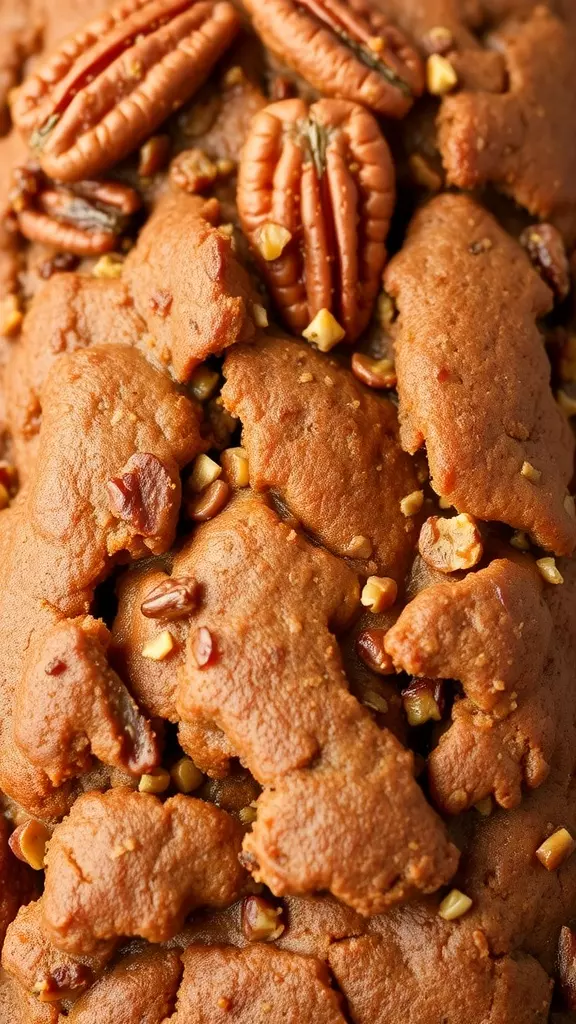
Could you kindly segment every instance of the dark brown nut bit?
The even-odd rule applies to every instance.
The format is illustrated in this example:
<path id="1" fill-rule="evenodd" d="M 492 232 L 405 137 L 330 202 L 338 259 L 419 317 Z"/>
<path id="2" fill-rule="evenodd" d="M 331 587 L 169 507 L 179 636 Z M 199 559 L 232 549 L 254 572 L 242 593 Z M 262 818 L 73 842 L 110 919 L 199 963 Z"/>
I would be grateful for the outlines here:
<path id="1" fill-rule="evenodd" d="M 193 499 L 187 505 L 187 509 L 188 513 L 193 520 L 200 522 L 208 521 L 216 516 L 225 506 L 230 496 L 230 487 L 224 480 L 216 480 L 207 487 L 203 492 Z"/>
<path id="2" fill-rule="evenodd" d="M 379 390 L 391 389 L 396 386 L 397 380 L 394 365 L 390 359 L 376 359 L 362 353 L 356 352 L 352 355 L 351 366 L 352 372 L 361 382 L 374 389 Z"/>
<path id="3" fill-rule="evenodd" d="M 89 967 L 81 963 L 71 962 L 57 965 L 49 972 L 36 979 L 33 989 L 33 993 L 38 999 L 40 1003 L 48 1003 L 57 1002 L 64 999 L 76 999 L 93 982 L 93 972 Z"/>
<path id="4" fill-rule="evenodd" d="M 122 0 L 67 40 L 25 80 L 13 99 L 12 112 L 14 123 L 28 138 L 44 170 L 56 180 L 74 182 L 99 173 L 133 151 L 174 110 L 192 96 L 237 33 L 239 17 L 230 3 L 205 0 L 193 4 L 190 0 Z"/>
<path id="5" fill-rule="evenodd" d="M 29 240 L 49 245 L 76 256 L 94 256 L 110 252 L 115 246 L 118 236 L 125 230 L 129 217 L 140 208 L 141 201 L 137 192 L 130 187 L 113 182 L 87 181 L 78 184 L 73 190 L 52 186 L 34 165 L 27 168 L 16 168 L 12 176 L 11 204 L 21 233 Z"/>
<path id="6" fill-rule="evenodd" d="M 409 726 L 418 727 L 430 721 L 441 721 L 444 708 L 443 684 L 441 680 L 434 680 L 423 678 L 413 679 L 409 686 L 402 690 L 402 700 Z"/>
<path id="7" fill-rule="evenodd" d="M 194 148 L 181 152 L 172 162 L 170 168 L 170 179 L 178 187 L 190 194 L 196 194 L 210 187 L 218 178 L 218 166 L 200 149 Z"/>
<path id="8" fill-rule="evenodd" d="M 257 896 L 249 896 L 244 901 L 242 907 L 242 929 L 246 938 L 249 942 L 268 941 L 275 941 L 284 931 L 284 925 L 281 920 L 282 908 L 274 905 L 270 900 Z"/>
<path id="9" fill-rule="evenodd" d="M 423 88 L 423 70 L 420 58 L 403 33 L 393 25 L 371 0 L 246 0 L 246 6 L 251 14 L 256 28 L 269 48 L 321 92 L 331 96 L 355 101 L 382 114 L 394 117 L 403 117 Z"/>
<path id="10" fill-rule="evenodd" d="M 145 142 L 140 151 L 139 157 L 138 172 L 139 177 L 143 178 L 147 178 L 152 176 L 163 170 L 168 161 L 171 147 L 171 140 L 168 135 L 161 134 L 152 137 Z"/>
<path id="11" fill-rule="evenodd" d="M 384 640 L 386 633 L 386 629 L 376 628 L 364 630 L 360 633 L 356 641 L 356 651 L 361 660 L 373 671 L 381 675 L 390 675 L 396 672 L 391 658 L 384 649 Z"/>
<path id="12" fill-rule="evenodd" d="M 148 618 L 158 618 L 173 620 L 189 615 L 197 607 L 199 586 L 196 581 L 190 577 L 170 577 L 158 584 L 147 596 L 141 605 L 141 613 Z"/>
<path id="13" fill-rule="evenodd" d="M 563 926 L 560 932 L 557 957 L 561 996 L 565 1009 L 569 1011 L 576 1011 L 576 934 L 573 929 L 567 926 Z"/>
<path id="14" fill-rule="evenodd" d="M 550 287 L 558 299 L 562 300 L 566 298 L 570 289 L 570 274 L 568 261 L 562 235 L 552 224 L 543 223 L 534 225 L 526 229 L 520 237 L 520 243 L 526 250 L 531 260 L 543 279 Z"/>
<path id="15" fill-rule="evenodd" d="M 444 573 L 449 573 L 469 569 L 478 564 L 483 554 L 482 538 L 474 518 L 464 513 L 451 518 L 429 517 L 422 527 L 419 539 L 419 552 L 428 565 Z"/>
<path id="16" fill-rule="evenodd" d="M 150 453 L 137 453 L 129 459 L 119 476 L 108 481 L 108 493 L 111 511 L 117 517 L 125 521 L 142 537 L 153 537 L 161 532 L 167 519 L 172 519 L 179 502 L 179 488 L 160 459 Z"/>
<path id="17" fill-rule="evenodd" d="M 317 318 L 331 321 L 322 328 L 327 336 L 312 338 L 325 352 L 346 333 L 347 340 L 355 341 L 369 321 L 380 283 L 386 256 L 385 242 L 395 199 L 394 171 L 388 147 L 375 120 L 365 109 L 345 101 L 322 100 L 308 108 L 304 100 L 294 99 L 271 105 L 253 118 L 251 131 L 245 145 L 239 171 L 238 204 L 241 223 L 259 259 L 271 291 L 291 330 L 303 333 Z"/>

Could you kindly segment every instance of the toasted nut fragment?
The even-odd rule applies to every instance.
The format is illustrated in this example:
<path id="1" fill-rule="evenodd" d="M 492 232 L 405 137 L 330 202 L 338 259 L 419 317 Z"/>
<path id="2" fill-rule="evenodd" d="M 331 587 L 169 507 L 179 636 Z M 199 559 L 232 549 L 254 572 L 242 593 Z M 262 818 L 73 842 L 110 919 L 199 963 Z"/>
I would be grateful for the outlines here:
<path id="1" fill-rule="evenodd" d="M 202 626 L 196 632 L 191 640 L 191 652 L 196 665 L 200 668 L 203 668 L 210 664 L 214 657 L 215 653 L 215 647 L 213 638 L 208 628 Z"/>
<path id="2" fill-rule="evenodd" d="M 439 54 L 443 55 L 449 52 L 454 46 L 454 37 L 452 31 L 448 28 L 444 26 L 435 26 L 428 31 L 422 40 L 424 48 L 428 54 Z"/>
<path id="3" fill-rule="evenodd" d="M 364 663 L 373 671 L 381 675 L 390 675 L 396 672 L 391 658 L 384 649 L 384 639 L 387 631 L 383 629 L 369 629 L 361 632 L 357 638 L 355 648 L 358 655 Z"/>
<path id="4" fill-rule="evenodd" d="M 238 816 L 242 824 L 247 825 L 251 824 L 256 821 L 257 817 L 257 808 L 251 805 L 249 805 L 240 809 Z"/>
<path id="5" fill-rule="evenodd" d="M 173 765 L 170 771 L 170 775 L 173 783 L 178 792 L 188 794 L 198 789 L 202 784 L 204 780 L 204 774 L 201 772 L 190 758 L 184 757 Z"/>
<path id="6" fill-rule="evenodd" d="M 492 813 L 494 805 L 492 798 L 490 795 L 478 801 L 474 806 L 477 811 L 484 817 L 488 817 Z"/>
<path id="7" fill-rule="evenodd" d="M 230 486 L 224 480 L 217 480 L 212 483 L 199 495 L 187 504 L 187 511 L 191 519 L 200 522 L 205 522 L 215 517 L 225 506 L 230 496 Z"/>
<path id="8" fill-rule="evenodd" d="M 555 871 L 569 858 L 576 848 L 576 842 L 566 828 L 562 827 L 553 833 L 548 839 L 544 841 L 536 851 L 536 856 L 543 866 L 549 871 Z"/>
<path id="9" fill-rule="evenodd" d="M 328 352 L 345 337 L 345 331 L 336 320 L 327 308 L 323 308 L 317 314 L 309 325 L 302 333 L 303 337 L 315 344 L 321 352 Z"/>
<path id="10" fill-rule="evenodd" d="M 200 149 L 194 148 L 180 153 L 173 161 L 170 168 L 170 177 L 173 183 L 189 194 L 197 193 L 206 189 L 215 182 L 218 176 L 217 165 Z"/>
<path id="11" fill-rule="evenodd" d="M 171 653 L 175 645 L 174 637 L 169 630 L 164 630 L 152 640 L 145 644 L 142 650 L 142 656 L 153 661 L 162 661 Z"/>
<path id="12" fill-rule="evenodd" d="M 413 680 L 402 692 L 402 700 L 409 726 L 417 727 L 425 724 L 429 721 L 441 721 L 444 702 L 442 685 L 441 681 L 422 678 Z"/>
<path id="13" fill-rule="evenodd" d="M 556 396 L 558 404 L 564 413 L 569 417 L 576 416 L 576 396 L 572 395 L 565 389 L 560 389 Z"/>
<path id="14" fill-rule="evenodd" d="M 142 775 L 139 782 L 138 790 L 144 793 L 159 794 L 164 792 L 170 787 L 171 778 L 170 773 L 163 768 L 157 768 L 148 773 Z"/>
<path id="15" fill-rule="evenodd" d="M 530 543 L 528 535 L 523 531 L 515 531 L 510 540 L 511 546 L 521 551 L 530 551 Z"/>
<path id="16" fill-rule="evenodd" d="M 37 997 L 40 1003 L 51 1003 L 67 999 L 77 999 L 79 994 L 85 990 L 93 981 L 93 970 L 84 964 L 70 962 L 57 964 L 42 977 L 37 978 L 32 988 L 32 994 Z"/>
<path id="17" fill-rule="evenodd" d="M 483 547 L 480 533 L 474 519 L 465 512 L 449 519 L 434 516 L 427 519 L 421 530 L 419 540 L 419 551 L 423 559 L 432 567 L 442 572 L 447 573 L 468 569 L 478 564 L 483 554 Z"/>
<path id="18" fill-rule="evenodd" d="M 269 325 L 268 315 L 265 307 L 255 302 L 252 307 L 252 315 L 254 322 L 257 327 L 264 328 Z"/>
<path id="19" fill-rule="evenodd" d="M 438 53 L 434 53 L 428 57 L 426 64 L 426 73 L 427 89 L 432 95 L 439 96 L 444 96 L 456 86 L 458 81 L 458 76 L 453 66 L 447 58 Z"/>
<path id="20" fill-rule="evenodd" d="M 292 240 L 292 234 L 284 226 L 270 222 L 265 222 L 257 232 L 255 238 L 256 245 L 264 260 L 270 262 L 279 258 L 287 245 Z"/>
<path id="21" fill-rule="evenodd" d="M 10 337 L 18 333 L 22 324 L 23 318 L 23 314 L 19 307 L 18 297 L 14 295 L 9 295 L 0 302 L 0 335 Z"/>
<path id="22" fill-rule="evenodd" d="M 361 593 L 361 602 L 363 606 L 368 608 L 375 614 L 383 612 L 392 607 L 397 597 L 398 589 L 396 581 L 388 577 L 383 577 L 371 576 L 368 579 Z"/>
<path id="23" fill-rule="evenodd" d="M 245 449 L 241 448 L 231 448 L 224 450 L 221 454 L 221 462 L 226 479 L 229 485 L 236 490 L 248 486 L 249 482 L 249 466 L 247 453 Z"/>
<path id="24" fill-rule="evenodd" d="M 162 134 L 150 137 L 141 148 L 139 158 L 138 175 L 144 178 L 151 177 L 163 169 L 168 161 L 171 145 L 170 136 Z"/>
<path id="25" fill-rule="evenodd" d="M 46 847 L 51 835 L 50 831 L 44 823 L 36 819 L 31 819 L 17 827 L 8 839 L 10 848 L 15 856 L 35 870 L 43 870 Z"/>
<path id="26" fill-rule="evenodd" d="M 117 253 L 107 253 L 99 258 L 97 262 L 92 269 L 92 273 L 94 277 L 102 279 L 117 279 L 122 276 L 124 257 Z"/>
<path id="27" fill-rule="evenodd" d="M 576 1010 L 576 932 L 568 926 L 562 926 L 559 937 L 557 958 L 560 987 L 564 1008 L 570 1011 Z"/>
<path id="28" fill-rule="evenodd" d="M 369 538 L 361 535 L 356 535 L 351 540 L 347 546 L 346 551 L 346 555 L 351 558 L 367 559 L 371 557 L 373 550 L 373 545 Z"/>
<path id="29" fill-rule="evenodd" d="M 153 538 L 170 525 L 175 524 L 179 508 L 180 489 L 180 481 L 173 482 L 167 465 L 151 453 L 137 452 L 128 461 L 121 471 L 119 476 L 111 478 L 107 483 L 109 505 L 113 515 L 128 524 L 134 532 L 146 538 Z"/>
<path id="30" fill-rule="evenodd" d="M 6 490 L 10 496 L 14 496 L 18 489 L 18 470 L 14 465 L 4 460 L 0 460 L 0 483 Z"/>
<path id="31" fill-rule="evenodd" d="M 177 619 L 190 614 L 196 607 L 198 603 L 198 583 L 190 577 L 183 576 L 181 577 L 171 577 L 158 584 L 147 596 L 141 604 L 141 613 L 148 618 L 161 618 L 170 620 Z"/>
<path id="32" fill-rule="evenodd" d="M 380 694 L 375 691 L 370 690 L 363 693 L 361 703 L 365 706 L 379 713 L 385 714 L 388 710 L 388 701 Z"/>
<path id="33" fill-rule="evenodd" d="M 199 494 L 220 477 L 222 473 L 222 468 L 215 461 L 205 454 L 199 454 L 194 463 L 192 472 L 187 483 L 187 488 L 195 494 Z"/>
<path id="34" fill-rule="evenodd" d="M 282 908 L 274 906 L 269 900 L 258 896 L 250 896 L 244 900 L 242 908 L 242 929 L 247 940 L 251 942 L 264 941 L 274 941 L 284 932 L 285 927 L 281 920 Z"/>
<path id="35" fill-rule="evenodd" d="M 431 192 L 437 192 L 442 188 L 443 182 L 442 177 L 421 154 L 417 153 L 411 155 L 408 162 L 412 177 L 419 185 Z"/>
<path id="36" fill-rule="evenodd" d="M 202 402 L 207 400 L 212 397 L 216 390 L 220 380 L 220 376 L 218 372 L 211 370 L 205 366 L 199 366 L 194 372 L 191 378 L 189 386 L 192 394 L 198 401 Z"/>
<path id="37" fill-rule="evenodd" d="M 352 372 L 361 382 L 376 390 L 395 388 L 397 380 L 393 362 L 388 359 L 375 359 L 367 355 L 358 352 L 353 354 L 351 364 Z"/>
<path id="38" fill-rule="evenodd" d="M 536 561 L 536 564 L 540 573 L 546 582 L 555 585 L 564 584 L 564 579 L 557 567 L 555 559 L 552 557 L 545 557 Z"/>
<path id="39" fill-rule="evenodd" d="M 546 283 L 550 286 L 556 297 L 562 301 L 568 295 L 570 288 L 570 271 L 563 238 L 557 228 L 550 224 L 542 223 L 528 228 L 520 235 L 520 244 L 526 249 L 531 260 Z"/>
<path id="40" fill-rule="evenodd" d="M 472 899 L 458 889 L 452 889 L 448 895 L 444 898 L 439 907 L 438 913 L 441 918 L 447 921 L 452 921 L 464 915 L 472 907 Z"/>
<path id="41" fill-rule="evenodd" d="M 424 500 L 424 494 L 422 490 L 416 490 L 403 498 L 400 503 L 401 512 L 407 517 L 415 516 L 422 508 Z"/>
<path id="42" fill-rule="evenodd" d="M 534 484 L 540 482 L 542 475 L 541 471 L 537 470 L 533 465 L 526 461 L 524 461 L 521 468 L 521 475 Z"/>

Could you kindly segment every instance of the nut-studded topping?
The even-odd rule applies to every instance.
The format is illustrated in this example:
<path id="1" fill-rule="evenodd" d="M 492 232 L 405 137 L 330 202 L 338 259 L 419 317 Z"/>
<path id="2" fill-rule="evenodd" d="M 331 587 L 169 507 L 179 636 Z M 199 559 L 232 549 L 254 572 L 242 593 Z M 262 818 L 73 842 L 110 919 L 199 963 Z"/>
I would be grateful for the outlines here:
<path id="1" fill-rule="evenodd" d="M 576 934 L 573 929 L 564 925 L 559 934 L 557 960 L 561 994 L 565 1009 L 571 1011 L 576 1010 Z"/>
<path id="2" fill-rule="evenodd" d="M 361 593 L 361 601 L 362 605 L 374 613 L 379 614 L 389 609 L 394 603 L 396 599 L 398 591 L 398 586 L 394 579 L 387 577 L 370 576 L 368 579 Z"/>
<path id="3" fill-rule="evenodd" d="M 566 828 L 559 828 L 546 840 L 544 841 L 536 851 L 536 856 L 542 865 L 549 871 L 555 871 L 569 858 L 576 848 L 576 842 Z"/>
<path id="4" fill-rule="evenodd" d="M 72 189 L 48 182 L 36 164 L 13 170 L 10 202 L 21 232 L 28 240 L 46 244 L 78 256 L 92 256 L 107 253 L 114 248 L 119 235 L 125 230 L 129 217 L 140 208 L 141 200 L 136 191 L 129 187 L 118 183 L 101 181 L 86 181 L 79 183 Z"/>
<path id="5" fill-rule="evenodd" d="M 434 516 L 427 519 L 422 528 L 419 539 L 419 550 L 422 557 L 430 566 L 444 573 L 448 573 L 471 568 L 480 562 L 483 552 L 482 539 L 475 520 L 467 514 L 463 513 L 449 519 Z"/>
<path id="6" fill-rule="evenodd" d="M 174 110 L 194 93 L 236 33 L 240 20 L 230 3 L 210 0 L 191 4 L 190 0 L 120 0 L 115 6 L 62 43 L 58 50 L 27 78 L 15 96 L 11 111 L 16 126 L 27 135 L 45 172 L 61 181 L 77 181 L 100 172 L 130 153 Z"/>
<path id="7" fill-rule="evenodd" d="M 50 837 L 50 831 L 44 823 L 36 819 L 30 819 L 16 828 L 9 838 L 9 845 L 14 855 L 37 871 L 44 869 L 44 860 L 47 843 Z"/>
<path id="8" fill-rule="evenodd" d="M 423 70 L 421 60 L 402 32 L 390 23 L 373 0 L 247 0 L 246 4 L 257 30 L 271 50 L 324 94 L 357 102 L 384 115 L 400 118 L 407 113 L 414 99 L 423 90 Z"/>
<path id="9" fill-rule="evenodd" d="M 191 519 L 198 522 L 204 522 L 213 518 L 225 507 L 230 495 L 230 487 L 224 480 L 217 480 L 212 483 L 199 495 L 187 503 L 186 509 Z"/>
<path id="10" fill-rule="evenodd" d="M 442 681 L 421 678 L 413 680 L 402 692 L 402 701 L 409 725 L 416 727 L 425 724 L 429 721 L 441 721 L 444 704 Z"/>
<path id="11" fill-rule="evenodd" d="M 271 901 L 259 896 L 249 896 L 244 901 L 242 907 L 242 927 L 245 937 L 249 942 L 266 941 L 274 941 L 284 932 L 284 925 L 281 920 L 282 908 L 274 905 Z"/>
<path id="12" fill-rule="evenodd" d="M 190 577 L 172 577 L 164 580 L 153 589 L 142 602 L 141 607 L 142 614 L 148 618 L 177 619 L 189 615 L 196 607 L 198 600 L 198 583 Z"/>
<path id="13" fill-rule="evenodd" d="M 566 251 L 562 237 L 557 228 L 550 224 L 542 223 L 527 228 L 520 237 L 520 242 L 527 251 L 532 262 L 544 280 L 551 288 L 559 300 L 564 300 L 570 289 L 570 273 Z"/>
<path id="14" fill-rule="evenodd" d="M 376 359 L 362 353 L 356 352 L 352 355 L 351 366 L 352 372 L 361 382 L 374 389 L 379 390 L 395 388 L 396 383 L 396 375 L 393 362 L 389 359 Z"/>
<path id="15" fill-rule="evenodd" d="M 380 284 L 386 254 L 385 243 L 394 202 L 394 172 L 388 148 L 373 117 L 361 107 L 344 101 L 322 100 L 310 107 L 301 99 L 273 103 L 254 118 L 239 170 L 238 205 L 243 227 L 260 262 L 271 291 L 289 327 L 297 333 L 312 329 L 318 316 L 324 318 L 317 331 L 330 340 L 325 344 L 312 337 L 326 351 L 344 335 L 353 342 L 368 323 Z M 329 314 L 340 331 L 329 330 L 325 322 Z"/>
<path id="16" fill-rule="evenodd" d="M 152 537 L 160 533 L 166 520 L 173 517 L 173 512 L 178 500 L 177 486 L 172 480 L 168 471 L 160 459 L 149 453 L 136 453 L 127 462 L 120 475 L 108 481 L 108 494 L 111 510 L 114 515 L 128 523 L 142 537 Z"/>

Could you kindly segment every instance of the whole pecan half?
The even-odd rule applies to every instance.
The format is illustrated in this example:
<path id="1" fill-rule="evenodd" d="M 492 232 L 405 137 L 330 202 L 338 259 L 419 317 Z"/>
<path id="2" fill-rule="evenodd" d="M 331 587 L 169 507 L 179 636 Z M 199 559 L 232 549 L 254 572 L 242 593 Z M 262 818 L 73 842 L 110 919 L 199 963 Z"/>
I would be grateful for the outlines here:
<path id="1" fill-rule="evenodd" d="M 205 0 L 122 0 L 67 40 L 23 82 L 11 105 L 14 123 L 29 139 L 45 172 L 57 180 L 69 182 L 98 174 L 122 158 L 153 133 L 159 124 L 194 93 L 236 34 L 240 18 L 230 3 Z"/>
<path id="2" fill-rule="evenodd" d="M 399 118 L 404 116 L 424 87 L 424 73 L 421 59 L 404 34 L 392 24 L 372 0 L 245 0 L 245 4 L 252 16 L 256 28 L 269 48 L 321 92 L 330 96 L 356 101 L 381 114 Z"/>
<path id="3" fill-rule="evenodd" d="M 141 207 L 140 195 L 133 189 L 120 183 L 100 181 L 84 181 L 69 189 L 48 181 L 36 164 L 15 168 L 12 174 L 11 207 L 16 217 L 19 230 L 28 240 L 50 245 L 64 252 L 80 256 L 100 255 L 113 249 L 120 234 L 125 230 L 130 216 Z"/>
<path id="4" fill-rule="evenodd" d="M 370 318 L 386 257 L 385 243 L 395 199 L 394 169 L 386 141 L 372 115 L 359 105 L 337 100 L 321 100 L 309 108 L 302 99 L 290 99 L 268 106 L 254 118 L 239 169 L 238 207 L 243 229 L 257 254 L 272 293 L 291 330 L 302 332 L 322 309 L 330 310 L 351 342 L 357 338 Z"/>

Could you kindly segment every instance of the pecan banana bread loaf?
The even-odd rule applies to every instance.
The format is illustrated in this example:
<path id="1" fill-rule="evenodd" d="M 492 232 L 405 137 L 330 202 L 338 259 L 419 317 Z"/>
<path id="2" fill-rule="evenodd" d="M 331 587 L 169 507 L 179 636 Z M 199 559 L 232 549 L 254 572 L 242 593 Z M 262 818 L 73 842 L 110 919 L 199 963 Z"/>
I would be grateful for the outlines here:
<path id="1" fill-rule="evenodd" d="M 576 263 L 576 0 L 0 0 L 0 1024 L 565 1024 L 576 1019 Z"/>

